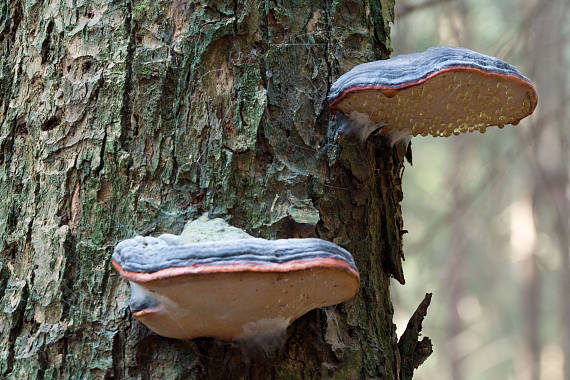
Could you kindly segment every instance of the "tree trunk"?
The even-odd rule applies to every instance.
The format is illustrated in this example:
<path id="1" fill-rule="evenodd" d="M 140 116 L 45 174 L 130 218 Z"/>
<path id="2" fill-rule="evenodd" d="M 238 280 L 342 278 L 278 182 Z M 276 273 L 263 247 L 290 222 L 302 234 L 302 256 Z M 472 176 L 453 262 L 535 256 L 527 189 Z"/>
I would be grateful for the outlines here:
<path id="1" fill-rule="evenodd" d="M 325 100 L 332 80 L 358 63 L 389 56 L 389 23 L 393 18 L 393 0 L 272 2 L 268 1 L 102 1 L 47 2 L 4 0 L 0 4 L 0 245 L 1 251 L 0 374 L 16 378 L 339 378 L 398 378 L 400 359 L 389 292 L 390 274 L 403 281 L 401 270 L 401 175 L 406 146 L 388 147 L 380 136 L 362 144 L 348 137 L 337 139 L 331 131 L 335 123 Z M 205 338 L 182 342 L 157 336 L 133 318 L 130 312 L 128 284 L 112 269 L 110 258 L 117 241 L 139 234 L 179 233 L 185 222 L 207 211 L 256 236 L 270 238 L 315 236 L 338 243 L 353 253 L 362 277 L 359 295 L 344 304 L 310 312 L 291 325 L 279 351 L 251 357 L 236 344 Z"/>

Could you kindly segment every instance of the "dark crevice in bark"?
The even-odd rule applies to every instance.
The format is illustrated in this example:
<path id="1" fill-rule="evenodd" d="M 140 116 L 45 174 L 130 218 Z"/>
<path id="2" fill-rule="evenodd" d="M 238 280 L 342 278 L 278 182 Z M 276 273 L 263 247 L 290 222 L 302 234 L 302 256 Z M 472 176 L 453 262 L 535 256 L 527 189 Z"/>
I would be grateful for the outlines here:
<path id="1" fill-rule="evenodd" d="M 38 330 L 40 326 L 40 324 L 32 318 L 33 319 L 27 319 L 26 322 L 27 327 L 26 332 L 31 336 L 32 336 L 37 333 Z M 35 271 L 31 271 L 30 278 L 28 285 L 28 289 L 34 289 L 35 278 L 36 274 Z M 32 297 L 32 299 L 30 303 L 33 303 L 33 298 L 35 298 L 36 297 Z"/>
<path id="2" fill-rule="evenodd" d="M 61 116 L 62 115 L 58 114 L 51 117 L 43 123 L 42 123 L 41 127 L 40 127 L 42 131 L 46 131 L 51 130 L 57 127 L 61 124 Z"/>
<path id="3" fill-rule="evenodd" d="M 14 135 L 20 137 L 25 137 L 27 136 L 29 132 L 26 120 L 17 120 L 14 127 L 13 128 Z"/>
<path id="4" fill-rule="evenodd" d="M 13 45 L 15 41 L 16 31 L 22 19 L 22 10 L 20 2 L 16 2 L 15 6 L 10 5 L 5 1 L 0 7 L 0 17 L 3 17 L 0 21 L 0 46 L 3 47 L 2 52 L 3 58 L 2 76 L 0 79 L 0 103 L 3 103 L 3 109 L 0 114 L 6 115 L 6 113 L 9 107 L 9 101 L 4 101 L 10 98 L 12 88 L 13 76 L 13 68 L 10 64 L 10 56 L 11 44 Z M 2 152 L 0 152 L 0 165 L 2 162 Z"/>
<path id="5" fill-rule="evenodd" d="M 259 7 L 264 9 L 260 10 L 261 15 L 258 27 L 261 33 L 261 40 L 256 40 L 253 47 L 257 53 L 256 57 L 258 62 L 259 71 L 261 78 L 261 83 L 263 88 L 267 90 L 268 86 L 267 82 L 266 63 L 266 53 L 270 47 L 267 44 L 268 40 L 268 36 L 267 15 L 265 11 L 265 6 L 263 6 L 264 2 L 261 2 Z M 261 126 L 264 123 L 260 123 Z"/>
<path id="6" fill-rule="evenodd" d="M 11 4 L 10 6 L 5 5 L 2 10 L 2 14 L 5 14 L 5 18 L 3 27 L 0 32 L 0 36 L 4 36 L 7 28 L 8 30 L 8 41 L 13 44 L 15 43 L 16 35 L 17 30 L 23 18 L 22 6 L 21 1 L 15 1 L 15 6 Z M 8 9 L 13 9 L 10 15 Z M 8 44 L 7 49 L 10 50 L 10 46 Z M 6 24 L 10 24 L 7 27 Z"/>
<path id="7" fill-rule="evenodd" d="M 51 19 L 48 23 L 46 30 L 46 35 L 44 41 L 42 42 L 40 56 L 41 54 L 41 63 L 44 64 L 48 61 L 50 50 L 51 40 L 51 36 L 53 31 L 54 23 Z"/>
<path id="8" fill-rule="evenodd" d="M 96 168 L 94 168 L 93 173 L 93 177 L 99 177 L 99 175 L 104 166 L 105 159 L 105 155 L 107 138 L 107 134 L 106 129 L 104 132 L 100 150 L 99 155 L 99 162 Z"/>
<path id="9" fill-rule="evenodd" d="M 13 262 L 16 257 L 16 255 L 18 252 L 18 244 L 14 242 L 4 248 L 1 253 L 2 253 L 2 257 L 6 260 L 10 262 Z M 1 279 L 0 277 L 0 281 L 4 281 L 5 279 L 3 276 Z"/>
<path id="10" fill-rule="evenodd" d="M 7 286 L 8 281 L 10 277 L 10 271 L 9 271 L 7 266 L 4 262 L 0 262 L 0 294 L 4 294 Z"/>
<path id="11" fill-rule="evenodd" d="M 9 168 L 10 167 L 13 155 L 14 154 L 13 149 L 15 141 L 15 121 L 11 122 L 11 127 L 8 132 L 8 136 L 0 142 L 0 147 L 3 149 L 0 153 L 0 164 L 4 164 L 5 168 Z"/>
<path id="12" fill-rule="evenodd" d="M 124 364 L 125 362 L 125 351 L 123 333 L 120 331 L 113 336 L 112 351 L 112 376 L 110 373 L 104 377 L 107 379 L 123 379 L 125 376 Z"/>
<path id="13" fill-rule="evenodd" d="M 45 376 L 45 372 L 49 367 L 49 357 L 47 352 L 42 349 L 39 349 L 36 355 L 37 359 L 38 367 L 38 371 L 36 375 L 36 379 L 39 380 L 44 380 Z"/>
<path id="14" fill-rule="evenodd" d="M 100 292 L 102 296 L 105 292 L 108 284 L 108 280 L 112 270 L 113 270 L 111 262 L 112 262 L 112 256 L 108 255 L 105 261 L 105 267 L 104 265 L 105 270 L 101 281 Z M 109 218 L 109 223 L 113 223 L 112 218 Z M 109 226 L 110 231 L 112 228 L 112 226 Z"/>
<path id="15" fill-rule="evenodd" d="M 62 313 L 61 320 L 64 321 L 68 320 L 71 308 L 75 303 L 76 298 L 74 288 L 76 281 L 77 272 L 76 271 L 76 250 L 75 252 L 76 243 L 72 234 L 69 234 L 63 244 L 63 248 L 65 260 L 65 268 L 63 274 L 63 278 L 61 290 L 62 308 Z"/>
<path id="16" fill-rule="evenodd" d="M 10 205 L 10 209 L 6 217 L 6 233 L 9 234 L 15 231 L 16 230 L 19 214 L 18 210 L 15 208 L 17 207 L 14 202 Z"/>
<path id="17" fill-rule="evenodd" d="M 61 348 L 58 352 L 62 353 L 61 354 L 61 365 L 59 368 L 59 377 L 61 378 L 65 378 L 64 374 L 66 374 L 67 361 L 68 345 L 68 335 L 71 334 L 68 329 L 67 331 L 66 329 L 65 335 L 59 342 Z"/>
<path id="18" fill-rule="evenodd" d="M 258 127 L 256 139 L 256 143 L 255 158 L 254 162 L 257 167 L 255 172 L 259 173 L 263 172 L 268 166 L 272 164 L 274 160 L 274 156 L 269 142 L 264 133 L 263 128 L 263 123 L 260 123 L 260 127 Z"/>
<path id="19" fill-rule="evenodd" d="M 16 242 L 14 242 L 4 247 L 0 253 L 2 258 L 3 263 L 0 264 L 0 294 L 4 294 L 11 274 L 6 263 L 13 263 L 16 257 L 18 250 L 18 246 Z"/>
<path id="20" fill-rule="evenodd" d="M 59 227 L 70 223 L 71 215 L 71 203 L 73 191 L 73 187 L 75 183 L 75 169 L 69 172 L 66 176 L 65 181 L 65 192 L 61 195 L 63 195 L 56 214 L 59 218 Z"/>

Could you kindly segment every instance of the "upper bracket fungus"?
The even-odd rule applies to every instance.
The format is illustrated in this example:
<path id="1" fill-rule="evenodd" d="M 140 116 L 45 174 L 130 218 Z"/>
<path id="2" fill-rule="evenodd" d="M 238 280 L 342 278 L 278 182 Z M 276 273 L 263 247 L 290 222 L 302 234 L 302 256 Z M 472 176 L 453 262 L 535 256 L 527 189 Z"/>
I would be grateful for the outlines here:
<path id="1" fill-rule="evenodd" d="M 331 88 L 329 96 L 329 104 L 332 112 L 339 112 L 337 122 L 340 132 L 356 134 L 363 141 L 376 130 L 391 137 L 393 142 L 400 139 L 418 135 L 447 136 L 478 130 L 483 133 L 488 126 L 511 124 L 516 125 L 519 121 L 533 112 L 537 104 L 537 94 L 532 82 L 511 65 L 499 59 L 459 47 L 432 47 L 423 52 L 397 56 L 389 59 L 361 64 L 338 78 Z"/>
<path id="2" fill-rule="evenodd" d="M 359 274 L 350 253 L 333 243 L 315 238 L 270 240 L 255 238 L 219 219 L 209 220 L 206 214 L 187 224 L 181 236 L 167 234 L 156 237 L 137 237 L 120 242 L 116 247 L 113 256 L 113 264 L 122 277 L 130 281 L 132 293 L 131 306 L 134 316 L 159 335 L 181 339 L 200 337 L 213 337 L 229 340 L 249 339 L 283 332 L 291 322 L 312 309 L 339 303 L 354 296 L 359 288 Z"/>

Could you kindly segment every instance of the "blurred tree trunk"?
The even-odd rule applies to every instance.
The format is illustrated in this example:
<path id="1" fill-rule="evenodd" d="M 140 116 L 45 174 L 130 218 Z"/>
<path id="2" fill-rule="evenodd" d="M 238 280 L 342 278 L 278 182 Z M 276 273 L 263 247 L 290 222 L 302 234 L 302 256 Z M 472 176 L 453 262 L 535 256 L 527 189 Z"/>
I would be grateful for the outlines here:
<path id="1" fill-rule="evenodd" d="M 469 142 L 455 144 L 453 154 L 454 169 L 450 170 L 448 179 L 449 187 L 452 191 L 451 202 L 451 218 L 450 239 L 448 251 L 448 263 L 445 272 L 445 288 L 448 320 L 445 324 L 446 332 L 446 357 L 449 358 L 451 380 L 464 380 L 462 358 L 459 354 L 462 348 L 459 342 L 459 337 L 466 327 L 458 311 L 460 302 L 465 294 L 465 266 L 468 244 L 468 233 L 466 225 L 464 198 L 465 194 L 463 188 L 465 168 L 465 159 L 470 148 Z"/>
<path id="2" fill-rule="evenodd" d="M 560 256 L 559 276 L 560 302 L 559 337 L 564 359 L 562 376 L 565 380 L 570 380 L 570 328 L 568 324 L 570 317 L 570 299 L 567 294 L 570 287 L 570 266 L 569 217 L 570 213 L 568 160 L 569 138 L 567 130 L 567 107 L 568 101 L 567 78 L 568 73 L 565 55 L 566 38 L 564 31 L 568 21 L 569 3 L 565 1 L 538 3 L 531 7 L 527 13 L 527 19 L 533 19 L 534 28 L 526 32 L 529 50 L 526 54 L 532 58 L 530 76 L 543 86 L 538 89 L 543 106 L 539 107 L 536 117 L 536 124 L 529 142 L 532 157 L 536 159 L 537 165 L 533 168 L 531 182 L 534 212 L 544 226 L 543 230 L 552 230 L 557 243 Z M 540 350 L 533 359 L 537 362 L 532 366 L 532 379 L 538 379 L 540 375 Z M 528 303 L 536 303 L 540 308 L 540 292 L 529 292 L 526 298 Z M 540 275 L 540 256 L 536 256 L 533 263 L 535 276 Z M 542 348 L 538 329 L 535 338 L 539 349 Z M 552 214 L 545 214 L 543 210 L 551 210 Z M 550 262 L 553 258 L 548 256 L 544 258 Z M 534 328 L 540 327 L 537 321 Z"/>
<path id="3" fill-rule="evenodd" d="M 5 0 L 0 3 L 0 274 L 0 375 L 17 378 L 320 378 L 398 378 L 400 357 L 395 336 L 389 290 L 389 274 L 401 278 L 401 174 L 406 146 L 387 147 L 381 137 L 362 145 L 349 138 L 335 140 L 326 99 L 332 80 L 356 64 L 389 56 L 389 23 L 393 18 L 393 0 L 312 2 L 232 1 L 109 1 L 45 2 Z M 353 253 L 362 276 L 360 294 L 345 304 L 311 312 L 290 326 L 284 345 L 278 353 L 248 357 L 234 344 L 206 338 L 182 342 L 157 336 L 136 321 L 128 310 L 129 285 L 113 271 L 109 260 L 116 242 L 137 234 L 179 233 L 185 222 L 206 212 L 225 219 L 255 235 L 268 238 L 317 236 L 338 243 Z"/>
<path id="4" fill-rule="evenodd" d="M 523 305 L 524 341 L 525 345 L 528 380 L 540 380 L 541 357 L 542 343 L 540 337 L 541 306 L 540 302 L 543 285 L 534 243 L 525 262 L 524 284 L 524 288 L 521 296 Z"/>

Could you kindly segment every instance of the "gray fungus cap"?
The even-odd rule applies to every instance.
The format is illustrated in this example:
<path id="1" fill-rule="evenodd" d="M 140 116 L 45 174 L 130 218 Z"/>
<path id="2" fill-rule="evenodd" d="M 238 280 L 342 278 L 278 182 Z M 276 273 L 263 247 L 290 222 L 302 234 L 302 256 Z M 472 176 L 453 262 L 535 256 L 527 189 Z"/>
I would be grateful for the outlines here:
<path id="1" fill-rule="evenodd" d="M 124 270 L 134 272 L 152 273 L 174 267 L 183 267 L 205 265 L 274 264 L 284 264 L 291 261 L 321 258 L 332 258 L 346 262 L 352 268 L 356 269 L 354 260 L 350 253 L 336 244 L 316 238 L 270 240 L 257 238 L 191 243 L 185 243 L 180 240 L 171 238 L 175 235 L 164 235 L 157 237 L 144 237 L 140 236 L 120 242 L 116 247 L 112 259 Z"/>

